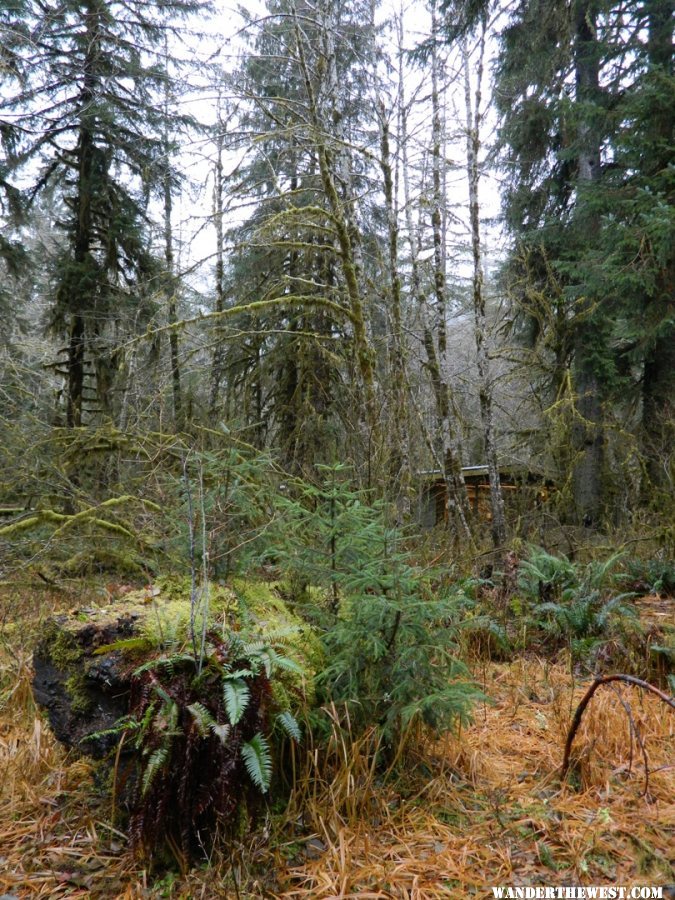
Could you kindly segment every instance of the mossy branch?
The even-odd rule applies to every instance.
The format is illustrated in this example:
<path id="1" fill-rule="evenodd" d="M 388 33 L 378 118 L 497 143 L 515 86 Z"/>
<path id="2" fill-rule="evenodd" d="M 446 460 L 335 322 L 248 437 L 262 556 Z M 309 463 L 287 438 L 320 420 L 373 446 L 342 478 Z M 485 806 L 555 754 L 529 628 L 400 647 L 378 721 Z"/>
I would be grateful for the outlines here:
<path id="1" fill-rule="evenodd" d="M 109 499 L 93 507 L 88 508 L 75 514 L 63 514 L 50 509 L 37 510 L 33 515 L 0 528 L 0 537 L 7 537 L 46 523 L 55 523 L 60 526 L 53 533 L 52 538 L 59 535 L 69 528 L 85 522 L 96 526 L 100 528 L 132 539 L 136 538 L 135 534 L 128 528 L 120 524 L 98 517 L 95 513 L 102 510 L 106 510 L 129 502 L 139 502 L 157 512 L 161 511 L 159 506 L 153 502 L 129 495 L 122 496 Z"/>
<path id="2" fill-rule="evenodd" d="M 320 295 L 306 294 L 289 295 L 271 298 L 234 306 L 226 309 L 183 319 L 174 323 L 147 329 L 141 337 L 135 337 L 122 346 L 128 347 L 140 340 L 150 338 L 163 333 L 179 330 L 191 324 L 222 320 L 239 315 L 248 314 L 252 315 L 277 307 L 289 307 L 295 305 L 315 307 L 326 309 L 341 317 L 354 323 L 353 311 Z M 316 250 L 316 245 L 311 246 Z"/>

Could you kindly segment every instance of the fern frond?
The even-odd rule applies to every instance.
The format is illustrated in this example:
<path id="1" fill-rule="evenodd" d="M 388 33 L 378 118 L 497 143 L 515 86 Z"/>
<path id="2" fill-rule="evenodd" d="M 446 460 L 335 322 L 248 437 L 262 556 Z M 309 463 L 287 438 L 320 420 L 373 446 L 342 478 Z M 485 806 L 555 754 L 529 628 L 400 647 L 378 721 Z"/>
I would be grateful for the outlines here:
<path id="1" fill-rule="evenodd" d="M 223 684 L 223 694 L 226 709 L 231 725 L 236 725 L 241 719 L 247 707 L 250 697 L 250 692 L 249 688 L 243 679 L 235 679 L 233 680 L 225 680 Z"/>
<path id="2" fill-rule="evenodd" d="M 202 704 L 197 701 L 187 706 L 187 708 L 195 722 L 197 729 L 202 737 L 206 737 L 217 723 L 208 709 Z"/>
<path id="3" fill-rule="evenodd" d="M 143 775 L 142 788 L 142 794 L 145 795 L 151 786 L 155 778 L 161 769 L 167 764 L 169 756 L 169 748 L 166 746 L 161 746 L 152 753 L 147 764 Z"/>
<path id="4" fill-rule="evenodd" d="M 260 639 L 255 641 L 244 643 L 242 644 L 241 649 L 243 655 L 250 656 L 255 656 L 268 648 L 268 641 Z"/>
<path id="5" fill-rule="evenodd" d="M 251 781 L 261 792 L 266 793 L 269 788 L 271 777 L 272 765 L 269 747 L 264 736 L 258 732 L 250 741 L 242 744 L 241 754 Z"/>
<path id="6" fill-rule="evenodd" d="M 212 732 L 220 741 L 223 746 L 226 746 L 231 730 L 231 726 L 227 724 L 218 724 L 215 720 L 210 727 Z"/>
<path id="7" fill-rule="evenodd" d="M 302 735 L 300 727 L 294 716 L 288 711 L 284 711 L 277 716 L 277 721 L 285 733 L 293 740 L 297 743 L 300 743 L 302 739 Z"/>
<path id="8" fill-rule="evenodd" d="M 160 669 L 167 669 L 171 676 L 175 668 L 178 664 L 189 662 L 194 664 L 194 658 L 191 654 L 185 653 L 180 653 L 169 656 L 165 656 L 150 660 L 139 667 L 133 672 L 134 678 L 148 671 L 154 671 Z"/>
<path id="9" fill-rule="evenodd" d="M 144 735 L 149 727 L 157 707 L 157 700 L 154 699 L 150 702 L 149 702 L 146 709 L 140 724 L 140 738 Z"/>
<path id="10" fill-rule="evenodd" d="M 95 741 L 110 736 L 115 736 L 128 731 L 135 731 L 141 728 L 141 722 L 130 716 L 125 716 L 117 722 L 110 728 L 99 731 L 86 735 L 80 739 L 79 743 L 83 743 L 91 741 Z"/>
<path id="11" fill-rule="evenodd" d="M 280 669 L 302 675 L 304 670 L 298 663 L 286 656 L 279 653 L 272 647 L 266 645 L 259 650 L 250 652 L 251 662 L 257 662 L 264 667 L 266 676 L 270 678 L 276 669 Z"/>
<path id="12" fill-rule="evenodd" d="M 240 668 L 227 673 L 224 677 L 227 680 L 246 678 L 254 677 L 256 673 L 250 668 Z"/>
<path id="13" fill-rule="evenodd" d="M 300 665 L 294 660 L 287 656 L 282 655 L 275 650 L 270 648 L 267 654 L 270 660 L 271 666 L 270 674 L 276 668 L 302 675 L 304 671 L 301 665 Z"/>
<path id="14" fill-rule="evenodd" d="M 599 629 L 604 628 L 613 614 L 617 614 L 628 619 L 634 620 L 637 619 L 637 610 L 629 601 L 635 596 L 634 593 L 625 593 L 616 596 L 603 605 L 597 614 L 597 625 Z"/>
<path id="15" fill-rule="evenodd" d="M 300 627 L 295 625 L 292 625 L 284 627 L 280 627 L 264 631 L 263 637 L 266 645 L 278 645 L 285 646 L 294 642 L 297 638 L 301 631 Z"/>

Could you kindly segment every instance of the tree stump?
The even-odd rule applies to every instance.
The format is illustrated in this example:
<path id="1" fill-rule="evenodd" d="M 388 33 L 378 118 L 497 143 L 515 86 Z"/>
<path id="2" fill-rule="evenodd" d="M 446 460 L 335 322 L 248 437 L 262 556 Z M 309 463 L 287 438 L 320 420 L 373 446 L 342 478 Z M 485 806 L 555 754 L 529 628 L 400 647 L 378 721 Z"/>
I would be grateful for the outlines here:
<path id="1" fill-rule="evenodd" d="M 119 649 L 97 654 L 102 647 L 136 635 L 143 614 L 135 609 L 126 610 L 122 608 L 90 608 L 55 617 L 46 623 L 39 636 L 33 659 L 34 671 L 33 689 L 36 702 L 47 712 L 52 730 L 59 741 L 68 747 L 98 758 L 107 756 L 119 741 L 119 735 L 109 734 L 91 739 L 91 735 L 113 728 L 118 720 L 128 712 L 130 680 L 134 665 Z"/>

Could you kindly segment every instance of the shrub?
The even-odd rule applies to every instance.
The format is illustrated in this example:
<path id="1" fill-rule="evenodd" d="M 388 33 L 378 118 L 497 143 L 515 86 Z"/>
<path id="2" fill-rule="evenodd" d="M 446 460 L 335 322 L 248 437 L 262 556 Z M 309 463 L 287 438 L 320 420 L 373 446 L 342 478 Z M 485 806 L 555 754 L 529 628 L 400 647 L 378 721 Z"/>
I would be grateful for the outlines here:
<path id="1" fill-rule="evenodd" d="M 481 695 L 459 658 L 457 639 L 458 608 L 455 599 L 432 591 L 434 573 L 417 569 L 398 529 L 388 526 L 385 506 L 368 503 L 344 482 L 344 467 L 324 467 L 324 484 L 307 488 L 296 502 L 294 514 L 295 542 L 286 549 L 282 561 L 295 583 L 322 588 L 328 604 L 322 613 L 326 665 L 316 678 L 320 700 L 346 705 L 353 735 L 375 726 L 381 734 L 383 748 L 392 750 L 415 718 L 439 734 L 468 719 L 474 701 Z"/>
<path id="2" fill-rule="evenodd" d="M 649 656 L 648 639 L 639 622 L 636 608 L 631 601 L 634 595 L 619 589 L 625 584 L 621 554 L 615 554 L 604 560 L 594 560 L 585 565 L 576 564 L 564 557 L 557 557 L 538 547 L 530 547 L 526 558 L 519 561 L 515 580 L 511 573 L 500 582 L 482 582 L 474 595 L 465 594 L 465 605 L 468 611 L 465 627 L 472 649 L 497 659 L 507 657 L 511 651 L 532 649 L 542 653 L 551 653 L 563 648 L 569 649 L 574 664 L 593 671 L 620 666 L 626 670 L 646 674 Z"/>
<path id="3" fill-rule="evenodd" d="M 675 596 L 675 561 L 667 559 L 632 559 L 627 562 L 624 579 L 627 587 L 631 590 L 641 595 L 658 594 L 669 596 Z"/>

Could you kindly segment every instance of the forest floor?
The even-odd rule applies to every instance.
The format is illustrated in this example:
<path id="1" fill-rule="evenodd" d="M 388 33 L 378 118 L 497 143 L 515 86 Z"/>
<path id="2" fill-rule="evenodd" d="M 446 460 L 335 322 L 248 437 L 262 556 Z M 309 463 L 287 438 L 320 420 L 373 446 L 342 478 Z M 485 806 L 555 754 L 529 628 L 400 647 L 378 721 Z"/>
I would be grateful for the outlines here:
<path id="1" fill-rule="evenodd" d="M 476 708 L 474 722 L 459 735 L 421 749 L 422 764 L 396 786 L 381 786 L 366 767 L 348 766 L 341 783 L 333 785 L 333 802 L 311 808 L 313 829 L 301 810 L 269 818 L 270 827 L 225 861 L 217 859 L 183 876 L 171 873 L 153 881 L 127 850 L 125 836 L 109 824 L 110 808 L 92 786 L 92 763 L 60 748 L 34 704 L 31 692 L 31 643 L 40 620 L 55 609 L 76 606 L 82 597 L 15 588 L 0 593 L 0 891 L 19 898 L 49 897 L 136 898 L 146 897 L 419 898 L 492 897 L 492 885 L 662 885 L 675 882 L 675 771 L 673 747 L 675 716 L 656 698 L 631 688 L 601 688 L 588 708 L 575 742 L 575 769 L 569 785 L 561 786 L 559 775 L 565 737 L 575 706 L 589 682 L 574 678 L 564 660 L 553 662 L 530 657 L 503 664 L 477 664 L 473 673 L 493 702 Z M 640 602 L 645 617 L 674 619 L 675 601 L 649 598 Z M 626 704 L 649 759 L 648 784 L 641 741 L 633 739 Z"/>

